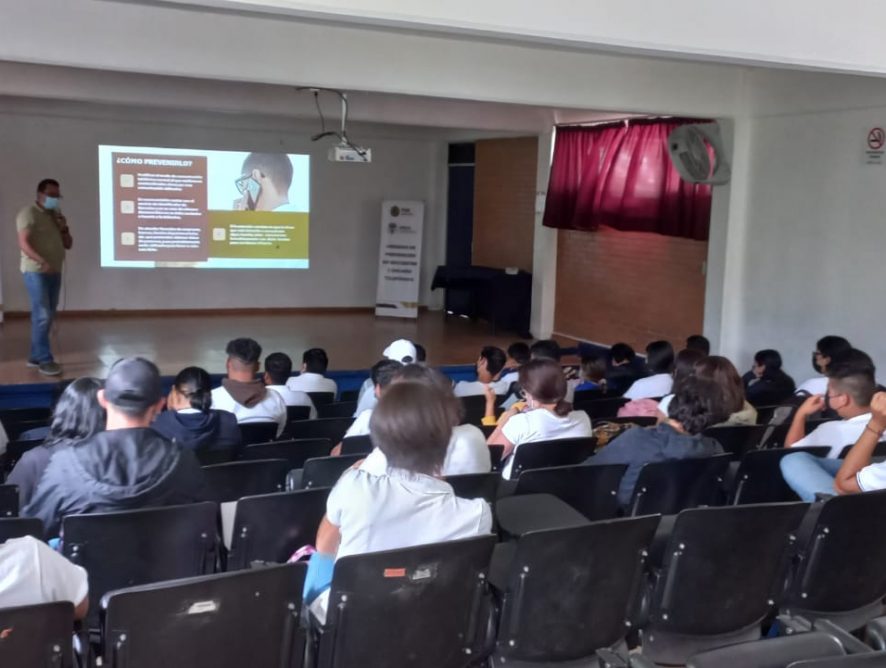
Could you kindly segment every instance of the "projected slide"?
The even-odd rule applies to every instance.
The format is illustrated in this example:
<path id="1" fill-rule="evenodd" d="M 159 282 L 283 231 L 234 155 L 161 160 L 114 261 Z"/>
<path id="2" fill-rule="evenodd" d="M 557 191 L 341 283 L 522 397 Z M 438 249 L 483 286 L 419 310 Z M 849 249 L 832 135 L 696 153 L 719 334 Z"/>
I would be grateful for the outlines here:
<path id="1" fill-rule="evenodd" d="M 269 268 L 309 268 L 309 155 L 99 145 L 98 149 L 101 247 L 101 267 Z"/>

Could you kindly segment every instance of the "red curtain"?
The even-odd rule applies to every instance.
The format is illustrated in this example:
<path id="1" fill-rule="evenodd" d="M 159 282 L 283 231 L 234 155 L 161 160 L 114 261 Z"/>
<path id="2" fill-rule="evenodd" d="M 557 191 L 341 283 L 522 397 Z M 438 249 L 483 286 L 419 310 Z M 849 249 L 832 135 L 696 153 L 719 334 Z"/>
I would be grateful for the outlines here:
<path id="1" fill-rule="evenodd" d="M 605 125 L 561 127 L 557 130 L 543 225 L 563 229 L 593 230 L 604 224 L 620 230 L 649 232 L 701 240 L 708 240 L 712 187 L 684 182 L 669 160 L 666 141 L 670 132 L 679 125 L 697 120 L 675 119 L 641 119 Z"/>

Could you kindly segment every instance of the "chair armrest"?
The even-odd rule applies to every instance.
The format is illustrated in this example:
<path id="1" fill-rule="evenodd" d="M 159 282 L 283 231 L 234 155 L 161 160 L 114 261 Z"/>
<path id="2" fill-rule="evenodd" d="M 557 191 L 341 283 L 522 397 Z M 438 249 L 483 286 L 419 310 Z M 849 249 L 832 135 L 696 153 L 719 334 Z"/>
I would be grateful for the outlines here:
<path id="1" fill-rule="evenodd" d="M 813 625 L 814 630 L 830 635 L 838 640 L 842 645 L 848 654 L 858 654 L 871 653 L 875 650 L 858 639 L 850 633 L 841 627 L 828 620 L 821 619 L 816 621 Z"/>

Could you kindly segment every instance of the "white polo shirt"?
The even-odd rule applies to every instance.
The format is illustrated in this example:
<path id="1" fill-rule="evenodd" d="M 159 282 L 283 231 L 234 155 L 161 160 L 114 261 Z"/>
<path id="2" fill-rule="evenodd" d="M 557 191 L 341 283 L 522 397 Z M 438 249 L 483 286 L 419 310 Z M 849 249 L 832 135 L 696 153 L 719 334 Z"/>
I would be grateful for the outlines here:
<path id="1" fill-rule="evenodd" d="M 309 395 L 303 391 L 297 390 L 292 390 L 285 385 L 268 385 L 267 389 L 275 392 L 281 396 L 287 406 L 305 406 L 310 407 L 309 419 L 317 419 L 317 411 Z"/>
<path id="2" fill-rule="evenodd" d="M 487 385 L 491 387 L 497 395 L 501 395 L 506 394 L 510 387 L 511 383 L 499 380 L 487 384 L 479 381 L 460 381 L 456 383 L 453 389 L 455 396 L 461 397 L 485 395 L 485 389 Z"/>
<path id="3" fill-rule="evenodd" d="M 811 395 L 823 395 L 827 393 L 828 378 L 824 376 L 819 376 L 808 379 L 796 388 L 795 394 L 800 394 L 805 393 Z"/>
<path id="4" fill-rule="evenodd" d="M 371 378 L 367 378 L 364 382 L 360 389 L 358 397 L 358 402 L 354 414 L 355 417 L 359 416 L 364 411 L 373 409 L 377 403 L 377 398 L 374 391 L 374 385 Z"/>
<path id="5" fill-rule="evenodd" d="M 592 437 L 592 430 L 590 418 L 584 411 L 573 411 L 562 417 L 546 409 L 535 409 L 514 415 L 508 419 L 502 428 L 502 433 L 515 447 L 501 475 L 506 479 L 510 479 L 513 460 L 517 449 L 524 443 L 571 438 Z"/>
<path id="6" fill-rule="evenodd" d="M 341 531 L 341 541 L 336 559 L 350 555 L 409 547 L 487 534 L 492 530 L 492 515 L 489 505 L 483 499 L 463 499 L 456 497 L 451 486 L 443 480 L 387 466 L 383 453 L 376 450 L 365 459 L 359 468 L 347 470 L 331 491 L 327 503 L 327 519 Z"/>
<path id="7" fill-rule="evenodd" d="M 287 380 L 286 387 L 293 391 L 310 392 L 331 392 L 337 395 L 337 385 L 335 381 L 327 378 L 320 374 L 308 372 L 302 372 L 299 376 L 292 377 Z"/>
<path id="8" fill-rule="evenodd" d="M 64 601 L 69 601 L 76 607 L 88 596 L 88 582 L 86 570 L 75 565 L 44 543 L 32 537 L 23 537 L 8 540 L 0 545 L 0 608 Z"/>
<path id="9" fill-rule="evenodd" d="M 828 458 L 837 458 L 845 446 L 855 444 L 864 432 L 867 424 L 872 416 L 869 412 L 846 420 L 839 420 L 824 422 L 802 439 L 795 443 L 791 447 L 818 446 L 832 446 Z"/>
<path id="10" fill-rule="evenodd" d="M 673 382 L 673 378 L 671 374 L 667 373 L 663 373 L 636 380 L 625 393 L 624 397 L 631 400 L 635 400 L 649 398 L 661 398 L 671 393 Z"/>
<path id="11" fill-rule="evenodd" d="M 868 465 L 859 471 L 856 475 L 856 479 L 860 489 L 864 492 L 876 491 L 886 489 L 886 462 L 880 462 Z"/>
<path id="12" fill-rule="evenodd" d="M 373 411 L 371 408 L 360 412 L 346 432 L 344 436 L 345 438 L 357 436 L 369 435 L 370 431 L 369 427 L 370 419 Z"/>
<path id="13" fill-rule="evenodd" d="M 278 426 L 277 437 L 281 435 L 287 424 L 287 414 L 286 405 L 283 399 L 278 393 L 271 391 L 266 392 L 265 398 L 252 407 L 247 407 L 237 402 L 224 387 L 220 386 L 212 391 L 212 407 L 219 410 L 224 410 L 232 413 L 236 416 L 238 423 L 245 424 L 259 422 L 276 422 Z"/>

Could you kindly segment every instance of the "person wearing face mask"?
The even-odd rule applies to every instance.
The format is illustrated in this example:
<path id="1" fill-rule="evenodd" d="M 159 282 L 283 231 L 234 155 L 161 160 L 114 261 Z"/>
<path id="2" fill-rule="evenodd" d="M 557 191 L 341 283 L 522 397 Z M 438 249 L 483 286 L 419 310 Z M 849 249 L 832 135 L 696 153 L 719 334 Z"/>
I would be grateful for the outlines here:
<path id="1" fill-rule="evenodd" d="M 31 304 L 31 345 L 27 365 L 48 376 L 60 375 L 62 369 L 55 361 L 50 347 L 49 334 L 56 311 L 61 285 L 61 274 L 66 252 L 72 247 L 72 237 L 65 217 L 60 210 L 61 193 L 58 181 L 51 179 L 44 179 L 38 184 L 35 202 L 20 211 L 16 219 L 19 246 L 21 253 L 21 270 Z"/>
<path id="2" fill-rule="evenodd" d="M 293 165 L 287 154 L 250 153 L 244 161 L 241 172 L 241 177 L 236 180 L 236 186 L 242 197 L 235 201 L 235 208 L 242 210 L 288 212 L 297 212 L 295 205 L 289 202 L 289 192 L 293 177 Z"/>

